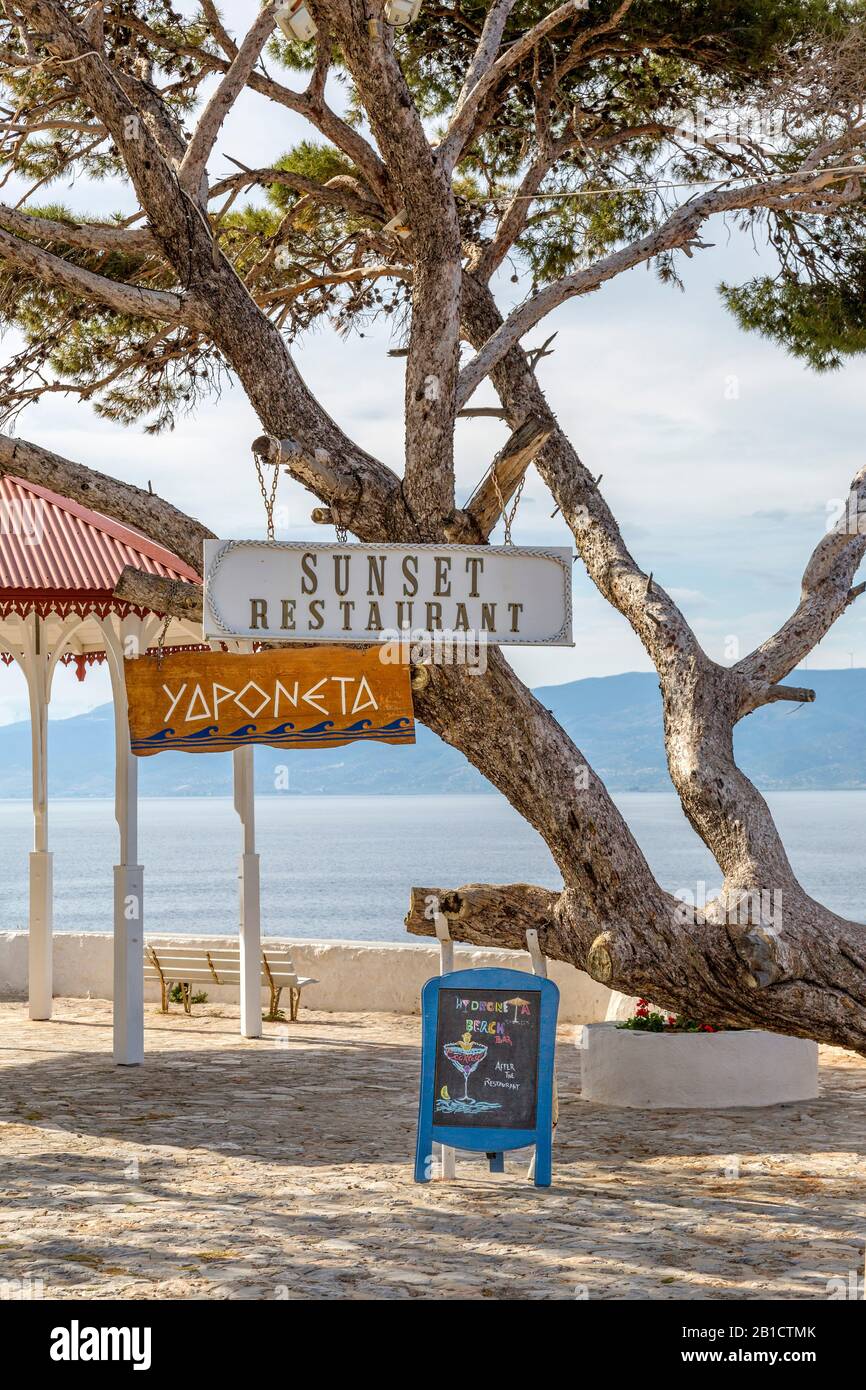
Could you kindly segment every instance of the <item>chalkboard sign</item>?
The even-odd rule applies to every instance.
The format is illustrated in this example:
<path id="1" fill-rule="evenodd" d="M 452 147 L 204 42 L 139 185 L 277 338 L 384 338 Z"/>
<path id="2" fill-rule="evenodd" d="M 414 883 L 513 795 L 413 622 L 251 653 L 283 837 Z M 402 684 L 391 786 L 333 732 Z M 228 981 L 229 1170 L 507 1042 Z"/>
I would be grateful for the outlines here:
<path id="1" fill-rule="evenodd" d="M 433 1143 L 486 1153 L 494 1171 L 502 1171 L 504 1150 L 536 1145 L 536 1185 L 550 1184 L 553 1070 L 558 989 L 551 981 L 519 971 L 483 969 L 452 972 L 428 981 L 422 992 L 423 1035 L 421 1092 L 415 1177 L 426 1182 L 434 1174 Z"/>
<path id="2" fill-rule="evenodd" d="M 540 990 L 521 987 L 517 994 L 506 989 L 439 989 L 432 1124 L 443 1126 L 528 1129 L 536 1126 L 539 1033 L 541 998 Z"/>

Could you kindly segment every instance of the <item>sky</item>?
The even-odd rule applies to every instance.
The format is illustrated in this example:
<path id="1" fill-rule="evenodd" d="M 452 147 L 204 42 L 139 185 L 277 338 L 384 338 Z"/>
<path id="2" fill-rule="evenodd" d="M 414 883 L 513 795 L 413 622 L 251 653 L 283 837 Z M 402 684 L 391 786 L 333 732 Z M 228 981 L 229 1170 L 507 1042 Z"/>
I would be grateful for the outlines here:
<path id="1" fill-rule="evenodd" d="M 555 330 L 554 353 L 541 363 L 538 375 L 562 426 L 595 476 L 638 562 L 677 599 L 710 656 L 723 662 L 744 654 L 774 630 L 797 605 L 803 567 L 862 461 L 866 361 L 855 359 L 835 374 L 816 375 L 765 339 L 743 333 L 723 307 L 715 289 L 721 280 L 738 283 L 768 267 L 750 239 L 717 219 L 701 236 L 712 247 L 678 259 L 685 291 L 661 284 L 651 269 L 636 267 L 587 297 L 563 305 L 523 340 L 531 348 Z M 87 405 L 51 395 L 19 418 L 17 433 L 63 455 L 160 493 L 228 539 L 264 535 L 264 517 L 249 445 L 262 429 L 240 390 L 231 389 L 160 437 L 97 419 Z M 321 327 L 295 346 L 296 361 L 307 383 L 346 432 L 397 471 L 402 472 L 403 359 L 389 358 L 385 326 L 345 340 Z M 578 563 L 574 567 L 574 648 L 506 649 L 514 668 L 533 686 L 652 667 L 626 622 L 599 596 Z M 210 170 L 214 178 L 230 171 L 225 153 L 261 167 L 312 131 L 299 117 L 247 93 L 227 123 Z M 572 538 L 533 468 L 530 472 L 512 533 L 516 544 L 568 545 Z M 508 434 L 504 423 L 488 420 L 458 422 L 457 503 L 466 499 Z M 866 598 L 839 621 L 808 662 L 815 667 L 866 665 Z M 285 477 L 280 481 L 278 535 L 289 540 L 334 538 L 332 531 L 309 520 L 316 499 Z M 56 677 L 50 714 L 55 718 L 79 714 L 110 698 L 107 674 L 96 667 L 82 684 L 66 669 Z M 78 186 L 51 190 L 79 215 L 130 208 L 129 194 L 121 185 Z M 27 717 L 26 689 L 16 668 L 1 668 L 0 723 Z M 240 30 L 247 5 L 233 0 L 221 6 L 230 26 Z M 496 288 L 507 309 L 527 291 L 505 279 Z M 472 404 L 493 404 L 492 389 L 482 386 Z M 11 335 L 0 350 L 15 351 Z"/>

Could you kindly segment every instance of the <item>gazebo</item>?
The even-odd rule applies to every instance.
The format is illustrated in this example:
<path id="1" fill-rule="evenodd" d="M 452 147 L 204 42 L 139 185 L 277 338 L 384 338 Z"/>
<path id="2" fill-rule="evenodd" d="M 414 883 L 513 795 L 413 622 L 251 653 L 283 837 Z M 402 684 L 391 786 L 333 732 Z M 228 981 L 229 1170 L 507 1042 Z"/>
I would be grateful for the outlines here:
<path id="1" fill-rule="evenodd" d="M 124 661 L 139 657 L 157 644 L 165 616 L 119 601 L 113 594 L 123 568 L 130 566 L 170 580 L 201 582 L 191 566 L 141 533 L 43 487 L 7 475 L 0 478 L 0 661 L 19 664 L 27 681 L 32 729 L 32 783 L 34 835 L 29 874 L 29 1015 L 34 1020 L 49 1020 L 52 1008 L 53 867 L 48 835 L 47 756 L 47 718 L 53 677 L 58 663 L 74 664 L 81 680 L 92 662 L 108 662 L 116 720 L 115 812 L 119 833 L 119 861 L 114 870 L 114 1061 L 124 1065 L 143 1061 L 143 872 L 138 853 L 137 760 L 130 751 Z M 251 749 L 234 754 L 235 805 L 243 826 L 241 869 L 242 971 L 242 1031 L 252 1037 L 261 1033 L 258 897 L 258 858 L 255 854 Z M 202 645 L 201 629 L 193 622 L 171 619 L 163 636 L 166 649 Z"/>

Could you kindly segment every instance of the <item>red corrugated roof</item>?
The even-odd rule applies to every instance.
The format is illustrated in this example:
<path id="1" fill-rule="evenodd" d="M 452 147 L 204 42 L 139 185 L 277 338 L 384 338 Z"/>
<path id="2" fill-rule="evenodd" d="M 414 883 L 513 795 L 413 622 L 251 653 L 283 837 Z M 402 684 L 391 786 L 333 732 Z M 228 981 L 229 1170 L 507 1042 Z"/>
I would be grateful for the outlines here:
<path id="1" fill-rule="evenodd" d="M 42 487 L 11 476 L 1 476 L 0 481 L 0 590 L 30 590 L 67 595 L 77 592 L 112 594 L 123 568 L 127 565 L 164 578 L 201 582 L 198 574 L 176 555 L 135 530 Z"/>

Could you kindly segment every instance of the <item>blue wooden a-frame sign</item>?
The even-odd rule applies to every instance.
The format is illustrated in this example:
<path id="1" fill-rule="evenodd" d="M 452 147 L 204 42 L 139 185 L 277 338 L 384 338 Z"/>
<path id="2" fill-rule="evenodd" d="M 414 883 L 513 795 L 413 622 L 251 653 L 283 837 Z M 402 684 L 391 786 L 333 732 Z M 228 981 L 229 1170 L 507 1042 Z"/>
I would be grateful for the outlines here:
<path id="1" fill-rule="evenodd" d="M 427 981 L 422 991 L 422 1064 L 415 1172 L 415 1181 L 429 1181 L 434 1174 L 434 1143 L 487 1154 L 491 1171 L 504 1171 L 504 1151 L 535 1145 L 535 1186 L 551 1185 L 554 1062 L 559 990 L 550 979 L 508 969 L 475 969 L 450 972 Z M 451 1096 L 452 1085 L 458 1093 L 462 1084 L 463 1095 Z M 468 1095 L 472 1076 L 475 1095 Z"/>

